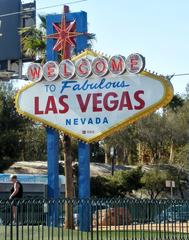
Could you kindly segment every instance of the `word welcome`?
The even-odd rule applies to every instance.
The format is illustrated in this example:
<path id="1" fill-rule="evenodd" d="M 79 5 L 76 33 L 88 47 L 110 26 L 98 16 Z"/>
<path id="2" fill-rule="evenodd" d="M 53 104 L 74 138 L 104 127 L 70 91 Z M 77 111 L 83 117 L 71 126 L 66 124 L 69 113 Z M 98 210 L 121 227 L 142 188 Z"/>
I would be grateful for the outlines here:
<path id="1" fill-rule="evenodd" d="M 48 81 L 54 81 L 59 78 L 64 79 L 70 79 L 75 76 L 81 78 L 88 78 L 92 74 L 93 74 L 99 77 L 105 76 L 109 72 L 115 75 L 121 75 L 126 71 L 130 73 L 136 74 L 141 72 L 145 66 L 145 59 L 141 54 L 136 53 L 129 55 L 126 59 L 121 55 L 117 55 L 113 56 L 108 60 L 104 57 L 95 57 L 92 61 L 86 57 L 83 57 L 74 62 L 68 59 L 63 60 L 59 64 L 54 61 L 49 61 L 42 66 L 41 64 L 35 63 L 30 64 L 27 71 L 27 75 L 28 79 L 35 82 L 39 82 L 44 78 Z"/>

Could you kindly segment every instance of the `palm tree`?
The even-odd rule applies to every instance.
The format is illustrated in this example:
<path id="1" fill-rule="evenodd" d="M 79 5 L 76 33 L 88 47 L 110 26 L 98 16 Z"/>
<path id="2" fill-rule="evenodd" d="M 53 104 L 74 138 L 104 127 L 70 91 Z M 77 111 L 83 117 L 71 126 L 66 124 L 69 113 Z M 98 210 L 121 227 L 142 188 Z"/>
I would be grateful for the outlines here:
<path id="1" fill-rule="evenodd" d="M 21 36 L 21 42 L 22 50 L 26 57 L 31 57 L 29 58 L 40 60 L 38 61 L 43 61 L 45 60 L 45 56 L 46 42 L 45 37 L 46 21 L 45 16 L 41 15 L 39 15 L 39 17 L 41 21 L 40 28 L 38 29 L 34 26 L 21 28 L 19 32 Z"/>
<path id="2" fill-rule="evenodd" d="M 71 139 L 69 136 L 65 135 L 63 135 L 62 141 L 63 147 L 64 165 L 64 172 L 66 181 L 65 188 L 65 196 L 68 200 L 66 201 L 69 201 L 74 198 L 74 191 L 73 174 L 72 163 L 71 144 Z M 64 227 L 67 229 L 74 229 L 73 209 L 73 207 L 71 203 L 67 202 L 65 202 L 65 223 Z"/>

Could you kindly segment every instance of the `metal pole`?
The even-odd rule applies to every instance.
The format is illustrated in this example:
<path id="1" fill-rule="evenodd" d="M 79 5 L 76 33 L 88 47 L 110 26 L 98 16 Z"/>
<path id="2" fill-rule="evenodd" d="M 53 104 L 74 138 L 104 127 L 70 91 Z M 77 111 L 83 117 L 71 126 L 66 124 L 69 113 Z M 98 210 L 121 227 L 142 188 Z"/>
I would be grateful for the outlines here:
<path id="1" fill-rule="evenodd" d="M 111 164 L 112 165 L 111 168 L 112 166 L 111 171 L 111 175 L 114 176 L 115 162 L 115 158 L 114 160 L 115 156 L 115 151 L 114 147 L 111 147 L 110 150 Z"/>
<path id="2" fill-rule="evenodd" d="M 22 77 L 22 67 L 23 63 L 22 65 L 22 59 L 19 59 L 18 66 L 18 73 L 20 80 Z"/>
<path id="3" fill-rule="evenodd" d="M 88 199 L 90 196 L 90 145 L 83 142 L 79 142 L 78 145 L 78 193 L 80 199 Z M 83 205 L 82 203 L 79 208 L 79 227 L 81 231 L 89 231 L 90 229 L 90 206 L 88 206 L 85 201 Z M 80 12 L 80 14 L 77 20 L 76 29 L 77 32 L 87 32 L 87 13 L 85 12 Z M 77 37 L 76 51 L 79 53 L 85 49 L 87 48 L 87 36 L 85 35 Z"/>
<path id="4" fill-rule="evenodd" d="M 55 199 L 59 198 L 59 162 L 58 164 L 59 158 L 59 133 L 55 130 L 50 128 L 46 128 L 47 136 L 47 151 L 48 171 L 48 198 L 51 199 Z M 53 43 L 55 43 L 51 40 L 47 39 L 46 52 L 47 57 L 47 61 L 53 60 L 57 60 L 57 55 L 53 50 Z M 58 208 L 55 207 L 57 206 L 50 206 L 50 219 L 54 220 L 51 223 L 55 226 L 57 226 L 58 222 Z M 53 26 L 51 26 L 50 18 L 51 17 L 47 15 L 46 19 L 47 23 L 47 35 L 53 33 Z"/>
<path id="5" fill-rule="evenodd" d="M 80 199 L 84 199 L 83 203 L 80 204 L 79 209 L 79 219 L 80 231 L 89 231 L 90 229 L 90 207 L 85 200 L 86 198 L 87 200 L 90 196 L 90 145 L 82 142 L 79 142 L 78 147 L 78 156 L 79 160 L 78 171 L 79 197 Z"/>
<path id="6" fill-rule="evenodd" d="M 173 199 L 173 181 L 171 181 L 171 199 Z"/>
<path id="7" fill-rule="evenodd" d="M 78 186 L 79 190 L 79 198 L 90 198 L 90 173 L 89 169 L 90 163 L 90 156 L 89 154 L 90 148 L 88 144 L 82 143 L 79 142 L 78 147 L 79 156 L 78 157 L 79 164 L 78 168 L 79 176 Z M 82 11 L 78 13 L 67 13 L 66 17 L 68 21 L 72 21 L 76 19 L 76 32 L 82 32 L 87 33 L 87 13 Z M 58 148 L 54 151 L 55 155 L 53 157 L 53 151 L 51 152 L 50 147 L 48 150 L 48 166 L 49 172 L 51 167 L 53 172 L 58 172 Z M 76 52 L 79 53 L 84 50 L 87 46 L 87 35 L 81 35 L 76 38 Z M 85 215 L 83 220 L 80 224 L 80 229 L 83 231 L 88 231 L 90 226 L 90 211 L 89 207 L 87 212 L 81 212 L 80 216 Z M 57 60 L 57 53 L 52 50 L 54 41 L 53 39 L 47 39 L 47 60 Z M 47 15 L 46 21 L 47 27 L 47 35 L 52 34 L 53 32 L 52 20 L 57 19 L 55 20 L 59 22 L 60 16 L 55 17 L 51 15 Z M 53 184 L 56 190 L 58 187 L 58 183 L 57 179 L 52 183 L 52 180 L 49 175 L 49 180 L 48 185 Z M 58 136 L 54 136 L 54 140 L 53 145 L 58 147 Z M 55 195 L 58 196 L 58 191 L 56 191 Z M 50 137 L 47 130 L 47 137 Z M 52 136 L 54 130 L 51 129 Z M 81 180 L 85 178 L 85 181 Z"/>

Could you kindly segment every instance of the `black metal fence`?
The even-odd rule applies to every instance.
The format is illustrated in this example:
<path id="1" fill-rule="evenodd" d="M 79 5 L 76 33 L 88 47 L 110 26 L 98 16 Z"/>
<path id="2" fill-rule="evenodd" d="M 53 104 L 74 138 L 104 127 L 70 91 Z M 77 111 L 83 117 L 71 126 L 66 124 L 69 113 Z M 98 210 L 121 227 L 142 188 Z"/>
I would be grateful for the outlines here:
<path id="1" fill-rule="evenodd" d="M 171 200 L 149 200 L 127 199 L 94 199 L 80 200 L 60 199 L 56 200 L 36 199 L 24 199 L 19 201 L 9 202 L 11 201 L 0 200 L 0 240 L 83 240 L 109 240 L 125 240 L 130 239 L 135 240 L 170 239 L 189 239 L 189 201 Z M 15 205 L 17 213 L 15 219 L 12 211 Z"/>

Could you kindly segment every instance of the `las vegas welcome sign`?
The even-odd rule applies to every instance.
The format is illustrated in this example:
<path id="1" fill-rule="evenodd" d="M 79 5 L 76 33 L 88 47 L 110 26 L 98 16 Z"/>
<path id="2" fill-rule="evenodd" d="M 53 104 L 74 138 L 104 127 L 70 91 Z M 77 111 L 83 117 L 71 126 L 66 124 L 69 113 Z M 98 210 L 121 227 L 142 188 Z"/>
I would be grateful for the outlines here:
<path id="1" fill-rule="evenodd" d="M 33 81 L 20 90 L 16 96 L 16 108 L 19 113 L 36 121 L 64 132 L 64 133 L 82 140 L 88 143 L 99 140 L 128 125 L 148 114 L 169 103 L 173 95 L 173 89 L 170 81 L 163 77 L 144 71 L 145 59 L 139 54 L 131 54 L 126 58 L 120 55 L 116 55 L 108 59 L 89 50 L 85 51 L 71 60 L 65 59 L 60 64 L 50 61 L 42 65 L 33 62 L 28 68 L 28 79 Z"/>

